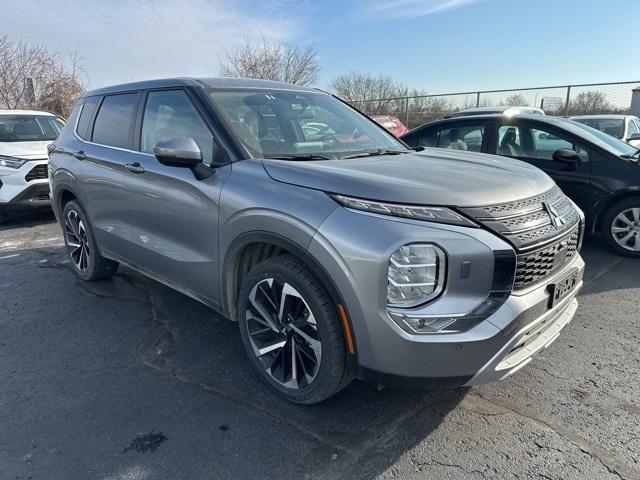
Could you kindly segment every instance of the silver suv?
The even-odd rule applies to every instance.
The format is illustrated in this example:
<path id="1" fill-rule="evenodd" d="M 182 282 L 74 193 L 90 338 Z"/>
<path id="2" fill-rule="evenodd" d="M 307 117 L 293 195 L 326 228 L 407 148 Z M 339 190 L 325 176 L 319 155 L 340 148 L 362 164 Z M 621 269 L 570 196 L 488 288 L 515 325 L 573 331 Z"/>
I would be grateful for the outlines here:
<path id="1" fill-rule="evenodd" d="M 551 344 L 575 314 L 584 265 L 579 253 L 583 230 L 582 213 L 543 172 L 520 161 L 469 152 L 438 150 L 412 151 L 375 123 L 331 95 L 312 89 L 268 81 L 228 79 L 170 79 L 128 84 L 89 92 L 79 101 L 50 155 L 51 198 L 74 270 L 84 281 L 109 277 L 121 263 L 206 304 L 239 325 L 242 340 L 254 369 L 274 390 L 293 402 L 314 403 L 332 396 L 356 377 L 388 385 L 462 386 L 503 379 L 528 363 L 533 355 Z"/>

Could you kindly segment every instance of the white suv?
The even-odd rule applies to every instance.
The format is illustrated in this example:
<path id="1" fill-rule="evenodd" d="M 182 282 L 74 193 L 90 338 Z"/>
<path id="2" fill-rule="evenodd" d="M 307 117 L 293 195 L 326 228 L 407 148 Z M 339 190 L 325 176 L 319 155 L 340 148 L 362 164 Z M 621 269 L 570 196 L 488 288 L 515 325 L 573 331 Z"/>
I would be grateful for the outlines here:
<path id="1" fill-rule="evenodd" d="M 0 220 L 8 211 L 49 205 L 49 189 L 47 167 L 47 146 L 56 139 L 64 124 L 64 120 L 51 113 L 38 111 L 14 110 L 0 110 Z"/>

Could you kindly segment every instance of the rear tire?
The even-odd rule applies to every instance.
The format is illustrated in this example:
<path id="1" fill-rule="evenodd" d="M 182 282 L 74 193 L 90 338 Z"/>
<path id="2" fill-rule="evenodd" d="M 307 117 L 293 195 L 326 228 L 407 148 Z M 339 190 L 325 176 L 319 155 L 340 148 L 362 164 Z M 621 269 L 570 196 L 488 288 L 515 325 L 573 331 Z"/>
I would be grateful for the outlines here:
<path id="1" fill-rule="evenodd" d="M 91 281 L 109 277 L 116 272 L 119 264 L 114 261 L 104 258 L 100 254 L 87 217 L 77 201 L 69 201 L 64 207 L 61 220 L 65 244 L 70 261 L 76 274 L 84 280 Z"/>
<path id="2" fill-rule="evenodd" d="M 303 404 L 314 404 L 329 398 L 348 385 L 353 377 L 348 362 L 345 341 L 336 306 L 319 280 L 294 256 L 286 254 L 270 258 L 257 265 L 243 278 L 239 294 L 238 309 L 238 321 L 243 344 L 253 366 L 266 383 L 281 396 L 293 402 Z"/>
<path id="3" fill-rule="evenodd" d="M 602 233 L 610 248 L 618 254 L 631 257 L 640 258 L 640 197 L 634 197 L 617 203 L 608 210 L 603 218 Z"/>

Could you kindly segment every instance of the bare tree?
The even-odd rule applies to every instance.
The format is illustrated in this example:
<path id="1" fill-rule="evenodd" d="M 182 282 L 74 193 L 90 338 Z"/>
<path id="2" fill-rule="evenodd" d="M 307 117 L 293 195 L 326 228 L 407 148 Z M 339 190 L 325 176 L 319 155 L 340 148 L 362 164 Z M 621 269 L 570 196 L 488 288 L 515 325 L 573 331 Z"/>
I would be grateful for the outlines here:
<path id="1" fill-rule="evenodd" d="M 502 104 L 506 106 L 514 106 L 525 107 L 529 106 L 529 105 L 525 98 L 522 94 L 515 93 L 506 97 Z"/>
<path id="2" fill-rule="evenodd" d="M 11 39 L 6 34 L 0 37 L 0 107 L 9 109 L 24 108 L 34 108 L 47 109 L 64 116 L 68 115 L 74 101 L 84 90 L 82 79 L 83 70 L 80 59 L 77 54 L 71 54 L 70 59 L 70 67 L 66 66 L 57 52 L 51 52 L 41 45 L 37 44 L 29 44 L 22 41 L 17 42 Z"/>
<path id="3" fill-rule="evenodd" d="M 221 62 L 220 71 L 223 76 L 274 80 L 303 85 L 308 85 L 317 81 L 320 71 L 320 67 L 317 61 L 317 49 L 313 46 L 301 47 L 290 45 L 283 45 L 263 38 L 259 44 L 246 41 L 233 50 L 226 52 Z"/>
<path id="4" fill-rule="evenodd" d="M 578 94 L 574 99 L 569 102 L 569 114 L 574 115 L 596 114 L 607 113 L 613 113 L 615 109 L 608 101 L 604 93 L 600 91 L 586 91 Z"/>
<path id="5" fill-rule="evenodd" d="M 394 114 L 402 109 L 403 102 L 400 97 L 407 97 L 408 89 L 402 84 L 395 81 L 392 77 L 383 75 L 374 75 L 369 73 L 351 72 L 351 73 L 339 76 L 331 82 L 330 89 L 338 96 L 346 102 L 354 104 L 357 108 L 370 115 L 381 114 Z"/>

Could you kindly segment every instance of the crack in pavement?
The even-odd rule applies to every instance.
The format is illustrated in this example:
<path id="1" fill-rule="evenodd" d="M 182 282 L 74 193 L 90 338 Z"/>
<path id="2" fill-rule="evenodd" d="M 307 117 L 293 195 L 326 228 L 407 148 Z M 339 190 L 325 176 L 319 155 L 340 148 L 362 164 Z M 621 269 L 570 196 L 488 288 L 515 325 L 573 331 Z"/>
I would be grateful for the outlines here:
<path id="1" fill-rule="evenodd" d="M 494 406 L 505 409 L 514 414 L 537 426 L 555 433 L 579 449 L 579 450 L 593 458 L 603 465 L 608 471 L 623 480 L 629 480 L 638 477 L 638 473 L 633 471 L 630 467 L 616 459 L 606 450 L 585 439 L 561 425 L 552 423 L 538 418 L 515 406 L 506 404 L 486 398 L 477 392 L 471 392 L 470 395 L 482 400 Z"/>
<path id="2" fill-rule="evenodd" d="M 223 389 L 210 384 L 191 379 L 183 370 L 168 365 L 166 359 L 172 355 L 174 351 L 176 331 L 171 328 L 168 321 L 162 312 L 162 308 L 154 294 L 153 288 L 128 279 L 131 285 L 147 292 L 146 299 L 153 325 L 147 337 L 141 340 L 138 349 L 140 361 L 146 366 L 184 384 L 192 385 L 206 392 L 217 396 L 233 403 L 242 405 L 246 408 L 250 408 L 267 416 L 281 423 L 289 425 L 315 441 L 343 452 L 349 452 L 348 448 L 334 442 L 330 439 L 310 430 L 301 424 L 279 415 L 265 405 L 257 402 L 249 396 L 227 384 Z"/>

